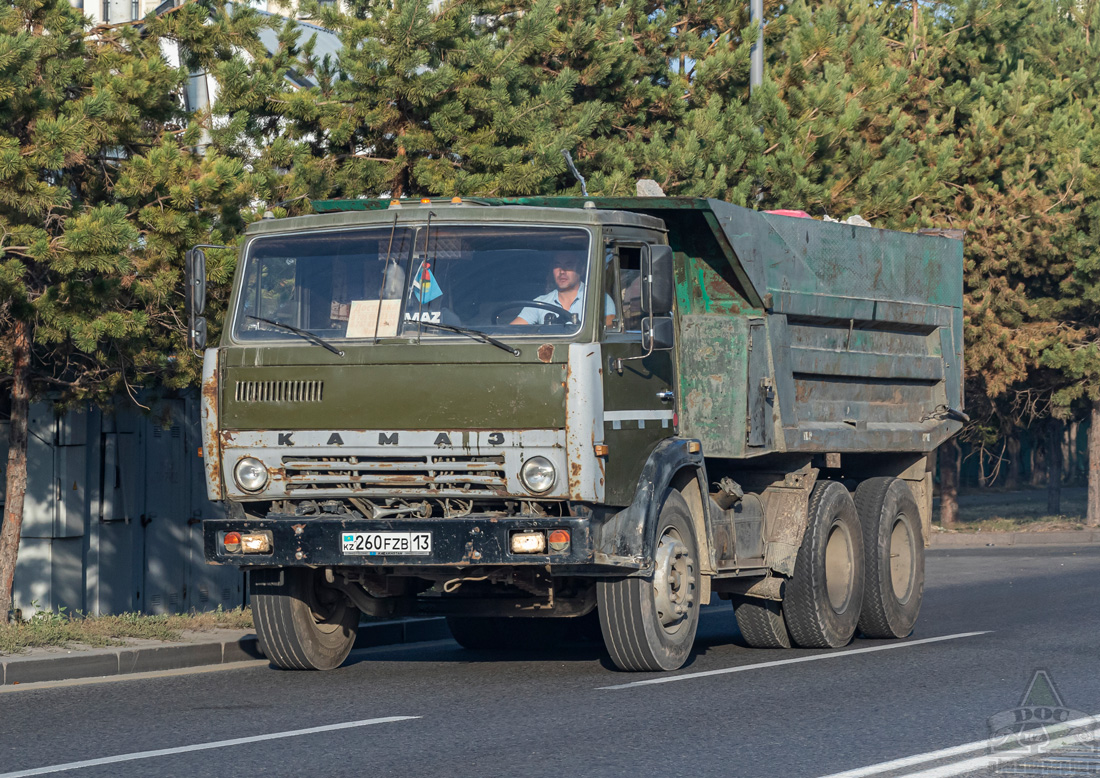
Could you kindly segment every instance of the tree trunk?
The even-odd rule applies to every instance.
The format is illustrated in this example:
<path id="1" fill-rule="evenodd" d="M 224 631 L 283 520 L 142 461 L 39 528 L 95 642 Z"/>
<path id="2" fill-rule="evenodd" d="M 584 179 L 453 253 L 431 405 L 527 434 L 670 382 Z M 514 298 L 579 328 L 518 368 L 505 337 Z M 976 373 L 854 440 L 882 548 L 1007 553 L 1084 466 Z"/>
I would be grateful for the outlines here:
<path id="1" fill-rule="evenodd" d="M 940 479 L 940 525 L 945 528 L 950 528 L 956 525 L 958 516 L 959 454 L 958 445 L 954 439 L 950 439 L 939 447 Z"/>
<path id="2" fill-rule="evenodd" d="M 1006 442 L 1007 460 L 1005 472 L 1005 485 L 1007 489 L 1015 491 L 1020 489 L 1021 481 L 1021 464 L 1020 460 L 1021 450 L 1021 442 L 1018 434 L 1014 431 L 1008 434 Z"/>
<path id="3" fill-rule="evenodd" d="M 1086 524 L 1091 527 L 1100 527 L 1100 399 L 1092 400 L 1090 426 L 1087 438 L 1087 482 L 1088 486 L 1087 499 Z"/>
<path id="4" fill-rule="evenodd" d="M 1031 471 L 1029 480 L 1032 487 L 1039 487 L 1044 485 L 1046 467 L 1044 445 L 1042 437 L 1045 433 L 1044 429 L 1040 435 L 1036 435 L 1034 429 L 1029 436 L 1029 441 L 1031 445 L 1030 454 Z"/>
<path id="5" fill-rule="evenodd" d="M 919 7 L 918 0 L 912 0 L 912 44 L 911 61 L 916 63 L 917 55 L 917 51 L 919 40 L 919 32 L 918 28 L 919 18 Z"/>
<path id="6" fill-rule="evenodd" d="M 1067 448 L 1066 469 L 1068 474 L 1067 481 L 1070 485 L 1077 485 L 1079 476 L 1081 475 L 1078 451 L 1078 444 L 1080 421 L 1072 421 L 1067 428 Z"/>
<path id="7" fill-rule="evenodd" d="M 13 378 L 8 457 L 6 477 L 6 500 L 2 527 L 0 531 L 0 623 L 7 623 L 12 605 L 12 590 L 16 561 L 20 542 L 27 477 L 27 442 L 30 387 L 30 328 L 28 323 L 16 318 L 13 329 L 14 341 L 12 354 L 13 360 Z"/>
<path id="8" fill-rule="evenodd" d="M 1063 423 L 1057 419 L 1051 419 L 1048 424 L 1047 449 L 1047 512 L 1051 515 L 1060 515 L 1061 511 L 1060 501 L 1061 497 L 1062 465 L 1062 439 Z"/>

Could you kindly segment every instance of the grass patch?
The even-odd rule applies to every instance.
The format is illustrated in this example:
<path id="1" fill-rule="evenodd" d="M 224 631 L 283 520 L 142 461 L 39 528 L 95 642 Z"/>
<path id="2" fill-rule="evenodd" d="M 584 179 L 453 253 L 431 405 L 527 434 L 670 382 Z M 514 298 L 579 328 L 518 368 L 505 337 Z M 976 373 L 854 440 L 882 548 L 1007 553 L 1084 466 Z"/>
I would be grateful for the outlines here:
<path id="1" fill-rule="evenodd" d="M 104 647 L 121 645 L 132 639 L 147 639 L 167 641 L 179 641 L 184 631 L 204 631 L 221 628 L 236 629 L 249 629 L 253 627 L 252 615 L 249 608 L 189 614 L 165 615 L 147 615 L 136 613 L 93 617 L 79 614 L 71 615 L 64 612 L 40 611 L 27 620 L 14 620 L 8 624 L 0 624 L 0 654 L 19 653 L 29 648 L 81 646 Z"/>
<path id="2" fill-rule="evenodd" d="M 1087 489 L 1080 487 L 1062 488 L 1061 497 L 1061 514 L 1050 515 L 1047 510 L 1047 494 L 1045 489 L 1032 489 L 1015 491 L 993 490 L 977 490 L 959 494 L 959 520 L 954 530 L 965 532 L 1040 532 L 1085 529 L 1085 521 Z M 934 517 L 939 518 L 938 499 L 934 508 Z M 935 527 L 940 527 L 937 520 Z"/>

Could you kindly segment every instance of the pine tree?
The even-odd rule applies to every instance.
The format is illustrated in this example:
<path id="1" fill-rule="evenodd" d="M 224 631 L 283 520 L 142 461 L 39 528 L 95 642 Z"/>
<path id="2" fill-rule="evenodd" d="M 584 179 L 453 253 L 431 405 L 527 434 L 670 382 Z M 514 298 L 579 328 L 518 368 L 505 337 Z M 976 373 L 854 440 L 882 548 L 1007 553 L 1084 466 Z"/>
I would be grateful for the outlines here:
<path id="1" fill-rule="evenodd" d="M 212 154 L 200 159 L 189 150 L 197 141 L 198 128 L 184 123 L 179 94 L 187 74 L 166 64 L 157 39 L 132 26 L 85 31 L 84 19 L 64 0 L 21 0 L 0 8 L 0 301 L 0 371 L 11 382 L 12 404 L 5 512 L 0 538 L 0 612 L 6 620 L 21 529 L 26 476 L 27 410 L 31 398 L 44 393 L 61 402 L 107 399 L 155 381 L 170 386 L 194 382 L 198 359 L 184 348 L 180 265 L 184 248 L 210 235 L 229 237 L 237 228 L 239 206 L 251 197 L 241 164 Z"/>
<path id="2" fill-rule="evenodd" d="M 1087 344 L 1095 338 L 1096 308 L 1088 303 L 1088 266 L 1095 262 L 1096 248 L 1087 220 L 1096 198 L 1095 158 L 1098 138 L 1092 124 L 1096 109 L 1097 64 L 1088 29 L 1076 19 L 1077 4 L 1032 3 L 1009 6 L 959 5 L 943 22 L 964 29 L 944 72 L 956 83 L 969 83 L 965 100 L 959 103 L 960 157 L 965 175 L 956 204 L 959 222 L 968 228 L 967 358 L 969 399 L 992 424 L 1014 425 L 1040 414 L 1053 414 L 1061 419 L 1078 412 L 1093 396 L 1086 380 L 1097 363 Z M 1057 489 L 1052 460 L 1050 485 Z"/>

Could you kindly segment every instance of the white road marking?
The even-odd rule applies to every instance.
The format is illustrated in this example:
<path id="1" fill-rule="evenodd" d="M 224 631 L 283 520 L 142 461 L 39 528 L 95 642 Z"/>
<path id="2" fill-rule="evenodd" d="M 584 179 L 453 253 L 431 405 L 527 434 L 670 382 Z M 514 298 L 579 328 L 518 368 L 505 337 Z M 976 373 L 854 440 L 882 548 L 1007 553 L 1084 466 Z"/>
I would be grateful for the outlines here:
<path id="1" fill-rule="evenodd" d="M 895 642 L 887 644 L 843 651 L 831 651 L 826 653 L 707 671 L 671 676 L 665 676 L 628 683 L 597 688 L 603 690 L 616 690 L 656 684 L 662 684 L 707 677 L 794 664 L 833 659 L 852 655 L 899 649 L 919 645 L 990 634 L 991 631 L 979 631 L 901 642 Z"/>
<path id="2" fill-rule="evenodd" d="M 862 778 L 900 770 L 905 768 L 984 750 L 1002 741 L 998 738 L 977 741 L 948 748 L 893 760 L 840 773 L 832 774 L 822 778 Z M 945 765 L 916 773 L 906 773 L 903 778 L 945 778 L 981 769 L 987 769 L 1006 762 L 1018 760 L 1031 755 L 1017 753 L 1013 754 L 1006 753 L 998 755 L 991 754 Z M 1068 731 L 1074 733 L 1053 739 L 1044 747 L 1044 751 L 1065 745 L 1092 741 L 1100 738 L 1100 714 L 1048 727 L 1046 731 L 1049 736 Z"/>
<path id="3" fill-rule="evenodd" d="M 131 753 L 10 772 L 0 774 L 0 778 L 20 778 L 61 772 L 89 767 L 165 756 L 196 751 L 213 749 L 306 735 L 361 727 L 378 724 L 419 719 L 419 716 L 394 716 L 381 718 L 354 721 L 295 730 L 190 745 L 178 747 Z"/>

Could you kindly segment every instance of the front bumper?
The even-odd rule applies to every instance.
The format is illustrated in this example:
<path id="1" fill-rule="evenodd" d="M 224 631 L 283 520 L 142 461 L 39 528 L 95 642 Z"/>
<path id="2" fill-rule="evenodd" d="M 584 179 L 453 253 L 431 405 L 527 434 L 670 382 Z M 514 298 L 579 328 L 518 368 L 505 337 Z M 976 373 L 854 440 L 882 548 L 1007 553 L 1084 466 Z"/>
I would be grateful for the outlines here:
<path id="1" fill-rule="evenodd" d="M 204 550 L 208 563 L 236 565 L 244 567 L 282 567 L 305 566 L 327 567 L 418 568 L 442 567 L 523 566 L 582 568 L 595 567 L 591 527 L 588 519 L 573 517 L 550 518 L 534 517 L 471 517 L 427 520 L 346 518 L 337 516 L 305 517 L 272 514 L 261 520 L 208 520 L 203 522 Z M 342 535 L 354 532 L 432 532 L 432 552 L 424 555 L 405 554 L 377 555 L 349 554 L 342 551 Z M 541 554 L 516 554 L 511 552 L 510 537 L 514 531 L 569 529 L 571 541 L 566 552 Z M 226 532 L 254 533 L 267 530 L 273 535 L 271 554 L 226 553 L 221 541 Z"/>

